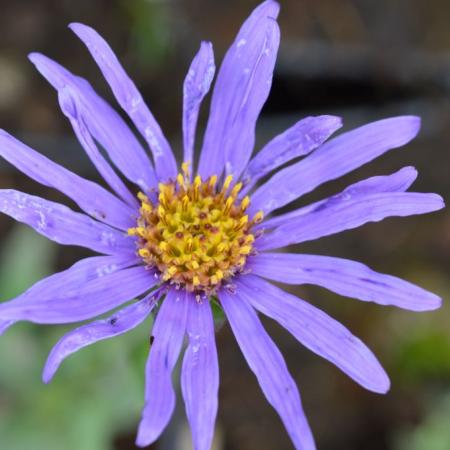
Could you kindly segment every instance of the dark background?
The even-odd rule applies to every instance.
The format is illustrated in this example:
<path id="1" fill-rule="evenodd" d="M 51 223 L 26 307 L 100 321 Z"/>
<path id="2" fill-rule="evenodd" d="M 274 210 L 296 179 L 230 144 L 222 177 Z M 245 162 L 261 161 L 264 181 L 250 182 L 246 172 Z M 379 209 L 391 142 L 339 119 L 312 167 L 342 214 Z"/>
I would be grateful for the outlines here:
<path id="1" fill-rule="evenodd" d="M 340 180 L 325 186 L 298 204 L 334 193 L 354 181 L 373 175 L 391 173 L 403 166 L 416 165 L 420 174 L 414 189 L 448 195 L 450 188 L 450 2 L 446 0 L 340 0 L 283 0 L 280 18 L 282 41 L 271 96 L 264 109 L 258 128 L 259 145 L 303 116 L 314 114 L 337 114 L 344 118 L 345 129 L 394 114 L 418 114 L 424 119 L 420 137 L 403 149 L 394 151 Z M 388 220 L 299 247 L 300 251 L 321 253 L 361 260 L 377 270 L 402 276 L 440 294 L 445 301 L 441 311 L 420 314 L 361 303 L 308 286 L 290 289 L 340 320 L 373 349 L 391 376 L 393 389 L 385 397 L 366 392 L 328 363 L 309 353 L 275 323 L 264 322 L 285 356 L 300 390 L 320 450 L 450 450 L 450 310 L 445 300 L 449 298 L 450 216 L 446 211 L 427 216 Z M 0 0 L 0 125 L 46 155 L 93 180 L 96 176 L 59 109 L 55 94 L 27 60 L 27 53 L 39 50 L 87 78 L 111 101 L 112 96 L 84 47 L 66 27 L 70 21 L 80 21 L 94 26 L 110 43 L 138 85 L 175 149 L 180 150 L 181 96 L 182 81 L 201 40 L 212 40 L 218 63 L 244 19 L 257 1 L 147 1 L 143 0 L 13 1 Z M 88 348 L 66 361 L 51 386 L 40 384 L 40 374 L 47 352 L 67 327 L 39 327 L 20 323 L 0 339 L 0 447 L 12 450 L 86 450 L 131 449 L 142 405 L 148 324 L 126 336 Z M 276 450 L 293 448 L 277 416 L 264 399 L 226 324 L 217 335 L 221 369 L 220 407 L 216 433 L 215 450 Z M 57 246 L 1 215 L 0 220 L 0 300 L 12 298 L 41 277 L 68 266 L 88 252 Z M 14 188 L 64 202 L 62 195 L 28 180 L 5 162 L 0 161 L 0 188 Z M 191 448 L 181 403 L 170 429 L 153 448 L 182 450 Z M 207 114 L 207 107 L 202 110 L 202 125 Z"/>

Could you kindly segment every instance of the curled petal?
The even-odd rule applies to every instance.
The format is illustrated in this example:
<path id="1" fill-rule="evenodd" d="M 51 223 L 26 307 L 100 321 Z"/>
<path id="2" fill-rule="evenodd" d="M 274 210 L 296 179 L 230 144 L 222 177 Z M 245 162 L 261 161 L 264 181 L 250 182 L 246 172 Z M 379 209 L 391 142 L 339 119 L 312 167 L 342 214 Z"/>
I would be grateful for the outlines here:
<path id="1" fill-rule="evenodd" d="M 92 28 L 79 23 L 72 23 L 69 27 L 84 43 L 99 67 L 103 75 L 110 86 L 115 97 L 123 109 L 127 113 L 150 147 L 154 160 L 157 175 L 159 180 L 166 181 L 170 178 L 175 178 L 177 173 L 176 162 L 169 144 L 162 132 L 160 127 L 145 103 L 141 95 L 133 82 L 128 76 L 112 50 L 105 40 Z"/>
<path id="2" fill-rule="evenodd" d="M 129 181 L 136 184 L 145 191 L 157 186 L 156 176 L 150 161 L 146 153 L 135 136 L 117 112 L 103 99 L 97 94 L 87 80 L 74 75 L 55 61 L 39 53 L 33 53 L 28 56 L 38 70 L 59 93 L 66 92 L 66 97 L 60 95 L 60 104 L 63 109 L 64 114 L 68 116 L 73 126 L 73 119 L 83 119 L 89 131 L 107 152 L 112 161 Z M 100 153 L 91 153 L 89 148 L 85 148 L 91 160 L 105 180 L 122 198 L 127 199 L 129 203 L 133 204 L 135 199 L 115 173 Z"/>
<path id="3" fill-rule="evenodd" d="M 202 42 L 200 49 L 192 62 L 184 82 L 183 91 L 183 132 L 184 154 L 183 161 L 194 164 L 194 150 L 195 134 L 200 107 L 203 99 L 209 91 L 215 72 L 215 65 L 212 44 L 209 42 Z"/>
<path id="4" fill-rule="evenodd" d="M 63 336 L 53 348 L 50 353 L 44 368 L 43 375 L 43 379 L 44 383 L 49 383 L 64 359 L 82 348 L 93 344 L 99 341 L 111 338 L 125 333 L 136 327 L 146 319 L 154 306 L 153 302 L 147 298 L 118 311 L 109 318 L 96 321 L 75 329 Z"/>

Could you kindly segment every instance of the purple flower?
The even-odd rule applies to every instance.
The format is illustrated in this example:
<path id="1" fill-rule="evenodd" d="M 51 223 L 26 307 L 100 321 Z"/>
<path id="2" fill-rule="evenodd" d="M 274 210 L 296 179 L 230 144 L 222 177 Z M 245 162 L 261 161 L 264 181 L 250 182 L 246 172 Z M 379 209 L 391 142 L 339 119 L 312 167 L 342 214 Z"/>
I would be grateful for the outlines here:
<path id="1" fill-rule="evenodd" d="M 444 206 L 442 198 L 435 194 L 408 192 L 418 173 L 410 166 L 390 175 L 373 177 L 353 184 L 339 194 L 285 214 L 276 211 L 327 181 L 333 180 L 414 138 L 420 129 L 420 119 L 410 116 L 387 118 L 328 139 L 341 125 L 341 119 L 331 116 L 306 117 L 272 140 L 252 158 L 256 122 L 269 93 L 279 42 L 278 3 L 268 0 L 255 9 L 243 26 L 224 59 L 215 81 L 209 118 L 196 171 L 194 165 L 195 132 L 200 106 L 211 86 L 215 71 L 212 44 L 203 42 L 186 75 L 183 93 L 183 128 L 184 162 L 179 171 L 170 145 L 138 91 L 105 41 L 92 29 L 79 23 L 69 26 L 87 46 L 118 102 L 148 145 L 152 159 L 118 113 L 94 91 L 90 84 L 45 56 L 34 53 L 29 58 L 56 90 L 61 107 L 81 144 L 110 189 L 91 182 L 45 158 L 4 131 L 0 131 L 0 155 L 34 180 L 65 193 L 84 213 L 74 211 L 65 206 L 14 190 L 0 190 L 0 210 L 59 244 L 83 246 L 102 254 L 81 260 L 68 269 L 42 280 L 18 297 L 0 305 L 0 333 L 19 320 L 45 324 L 60 324 L 90 320 L 135 299 L 110 317 L 85 324 L 64 336 L 50 353 L 42 378 L 49 383 L 63 359 L 86 345 L 127 332 L 138 325 L 159 305 L 152 333 L 152 343 L 146 369 L 145 403 L 136 443 L 143 447 L 155 441 L 169 422 L 176 401 L 171 375 L 187 337 L 181 372 L 181 385 L 195 450 L 208 450 L 211 444 L 217 410 L 219 377 L 211 300 L 221 305 L 242 351 L 270 404 L 277 410 L 297 450 L 315 449 L 314 440 L 301 406 L 300 395 L 281 354 L 259 321 L 258 312 L 275 319 L 305 346 L 330 361 L 365 388 L 383 394 L 389 389 L 389 378 L 371 351 L 342 325 L 312 305 L 279 289 L 264 279 L 290 284 L 315 284 L 345 296 L 417 311 L 433 310 L 440 306 L 440 298 L 404 280 L 375 272 L 361 263 L 334 257 L 272 251 L 280 248 L 329 235 L 394 216 L 406 216 L 439 210 Z M 137 187 L 138 197 L 125 185 L 124 178 Z M 271 174 L 261 186 L 258 181 Z"/>

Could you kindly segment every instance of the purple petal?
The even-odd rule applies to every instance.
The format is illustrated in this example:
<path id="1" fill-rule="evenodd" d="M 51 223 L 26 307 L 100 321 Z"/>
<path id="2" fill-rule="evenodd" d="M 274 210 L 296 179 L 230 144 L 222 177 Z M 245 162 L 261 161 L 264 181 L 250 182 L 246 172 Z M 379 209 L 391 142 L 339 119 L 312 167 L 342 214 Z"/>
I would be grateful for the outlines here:
<path id="1" fill-rule="evenodd" d="M 85 79 L 74 75 L 59 64 L 43 55 L 37 53 L 33 53 L 28 56 L 38 70 L 58 92 L 66 91 L 66 104 L 64 96 L 60 100 L 63 111 L 72 121 L 83 119 L 89 131 L 107 152 L 112 161 L 128 180 L 136 184 L 145 191 L 157 186 L 156 176 L 148 156 L 132 132 L 117 112 L 103 99 L 99 96 Z M 110 186 L 124 199 L 133 204 L 135 199 L 101 154 L 88 152 L 92 149 L 85 148 L 94 165 Z"/>
<path id="2" fill-rule="evenodd" d="M 217 413 L 218 404 L 219 370 L 215 338 L 214 322 L 209 301 L 207 298 L 198 303 L 192 294 L 189 299 L 187 326 L 187 333 L 189 337 L 189 344 L 184 355 L 181 378 L 181 387 L 186 407 L 186 411 L 192 433 L 194 448 L 198 450 L 210 450 L 213 437 L 215 420 Z"/>
<path id="3" fill-rule="evenodd" d="M 402 217 L 435 211 L 444 208 L 443 198 L 436 194 L 431 194 L 409 192 L 405 193 L 387 193 L 363 195 L 353 197 L 349 194 L 341 197 L 331 199 L 317 208 L 277 228 L 272 232 L 262 236 L 258 241 L 257 246 L 259 250 L 267 250 L 316 239 L 358 227 L 369 222 L 378 222 L 387 217 Z"/>
<path id="4" fill-rule="evenodd" d="M 91 319 L 119 306 L 124 303 L 137 297 L 153 288 L 158 281 L 151 272 L 142 267 L 134 267 L 114 272 L 93 280 L 83 285 L 79 285 L 68 290 L 45 297 L 20 297 L 12 301 L 0 304 L 0 315 L 1 319 L 23 320 L 38 323 L 71 323 Z"/>
<path id="5" fill-rule="evenodd" d="M 60 244 L 82 246 L 101 253 L 110 254 L 118 254 L 122 253 L 129 254 L 134 251 L 134 243 L 132 239 L 121 232 L 106 225 L 98 222 L 83 214 L 75 212 L 63 205 L 17 191 L 3 188 L 0 192 L 0 212 L 8 215 L 18 221 L 26 224 L 42 235 Z"/>
<path id="6" fill-rule="evenodd" d="M 441 307 L 441 299 L 434 294 L 399 278 L 392 276 L 375 272 L 365 265 L 354 261 L 338 258 L 325 256 L 301 254 L 269 253 L 262 253 L 251 258 L 246 267 L 254 274 L 279 282 L 291 284 L 309 284 L 318 285 L 344 296 L 377 303 L 383 305 L 391 305 L 410 310 L 419 311 L 433 310 Z"/>
<path id="7" fill-rule="evenodd" d="M 241 296 L 231 294 L 223 289 L 219 294 L 222 306 L 241 350 L 251 369 L 255 374 L 262 389 L 267 399 L 280 416 L 297 450 L 314 450 L 315 446 L 312 434 L 303 411 L 298 390 L 287 368 L 281 353 L 263 327 L 255 311 Z"/>
<path id="8" fill-rule="evenodd" d="M 353 335 L 342 325 L 323 312 L 306 302 L 283 291 L 258 277 L 250 275 L 241 278 L 236 283 L 239 291 L 257 310 L 277 321 L 307 348 L 333 363 L 349 376 L 368 390 L 379 393 L 386 393 L 390 388 L 389 378 L 374 355 L 358 338 Z"/>
<path id="9" fill-rule="evenodd" d="M 58 90 L 58 100 L 62 111 L 69 120 L 76 136 L 86 153 L 107 183 L 129 204 L 133 207 L 135 212 L 139 207 L 136 196 L 132 195 L 121 179 L 104 157 L 98 148 L 86 124 L 86 118 L 89 122 L 88 116 L 84 118 L 81 112 L 83 109 L 82 105 L 75 91 L 70 86 L 66 86 Z M 145 181 L 141 180 L 137 183 L 141 187 L 149 187 Z M 156 178 L 151 184 L 156 187 Z M 153 171 L 150 178 L 154 178 Z"/>
<path id="10" fill-rule="evenodd" d="M 45 157 L 19 141 L 4 131 L 0 129 L 0 155 L 28 176 L 41 184 L 57 189 L 77 203 L 80 208 L 92 217 L 109 225 L 125 230 L 133 226 L 137 212 L 100 186 L 75 174 Z"/>
<path id="11" fill-rule="evenodd" d="M 73 266 L 68 269 L 45 278 L 37 282 L 26 291 L 11 301 L 17 302 L 26 299 L 31 301 L 35 298 L 43 297 L 48 298 L 59 296 L 64 292 L 69 292 L 93 280 L 129 267 L 135 265 L 139 261 L 135 255 L 102 256 L 97 256 L 86 258 L 77 262 Z M 15 320 L 0 320 L 0 336 L 8 328 L 18 321 Z"/>
<path id="12" fill-rule="evenodd" d="M 349 195 L 355 197 L 361 195 L 392 192 L 406 192 L 417 178 L 417 170 L 413 167 L 407 166 L 390 175 L 384 176 L 376 176 L 360 181 L 349 186 L 340 193 L 328 198 L 287 213 L 266 220 L 261 224 L 256 226 L 256 228 L 271 228 L 289 223 L 294 219 L 315 210 L 329 202 L 339 198 L 344 198 Z"/>
<path id="13" fill-rule="evenodd" d="M 4 334 L 10 327 L 16 323 L 16 321 L 12 320 L 0 320 L 0 336 Z"/>
<path id="14" fill-rule="evenodd" d="M 199 110 L 203 99 L 209 91 L 215 72 L 215 65 L 212 44 L 209 42 L 202 42 L 200 49 L 194 58 L 184 82 L 183 91 L 183 133 L 184 153 L 183 162 L 189 162 L 193 167 L 194 161 L 194 146 L 196 129 L 198 118 Z"/>
<path id="15" fill-rule="evenodd" d="M 279 3 L 269 0 L 257 7 L 242 26 L 233 44 L 227 53 L 221 66 L 213 93 L 209 118 L 199 164 L 199 174 L 205 178 L 211 175 L 220 175 L 225 167 L 227 173 L 239 177 L 246 165 L 252 153 L 255 139 L 255 126 L 260 112 L 269 94 L 279 42 L 279 29 L 275 19 L 278 15 Z"/>
<path id="16" fill-rule="evenodd" d="M 146 374 L 145 404 L 139 426 L 136 444 L 141 447 L 148 446 L 158 438 L 170 419 L 175 405 L 175 394 L 172 382 L 172 373 L 180 353 L 186 329 L 187 309 L 190 296 L 180 291 L 170 290 L 163 302 L 158 314 L 152 331 L 153 341 L 147 363 Z"/>
<path id="17" fill-rule="evenodd" d="M 252 197 L 252 206 L 249 210 L 250 214 L 262 209 L 266 214 L 289 203 L 304 194 L 308 193 L 321 184 L 339 177 L 357 168 L 381 155 L 387 151 L 404 145 L 416 136 L 420 127 L 420 118 L 412 116 L 403 116 L 377 121 L 343 134 L 327 142 L 305 159 L 278 172 L 267 182 L 255 191 Z"/>
<path id="18" fill-rule="evenodd" d="M 135 85 L 126 73 L 112 50 L 105 40 L 93 29 L 80 23 L 73 23 L 69 25 L 72 30 L 84 43 L 99 67 L 103 75 L 110 86 L 115 97 L 119 104 L 129 116 L 148 144 L 152 152 L 158 178 L 163 181 L 176 177 L 177 171 L 176 162 L 169 144 L 162 132 L 160 127 L 151 113 Z"/>
<path id="19" fill-rule="evenodd" d="M 75 290 L 81 286 L 83 286 L 92 281 L 117 272 L 129 267 L 136 265 L 140 262 L 135 255 L 97 256 L 86 258 L 77 262 L 68 269 L 45 278 L 39 281 L 14 300 L 22 299 L 21 300 L 27 299 L 31 300 L 38 297 L 47 298 L 58 297 L 64 294 Z"/>
<path id="20" fill-rule="evenodd" d="M 299 121 L 289 129 L 277 136 L 264 146 L 249 163 L 243 175 L 243 180 L 247 185 L 247 192 L 260 179 L 275 169 L 296 158 L 306 155 L 314 150 L 324 142 L 337 130 L 342 127 L 342 122 L 341 118 L 334 116 L 325 116 L 308 117 Z"/>
<path id="21" fill-rule="evenodd" d="M 139 262 L 135 255 L 129 254 L 130 255 L 98 256 L 90 257 L 79 261 L 68 269 L 45 278 L 36 283 L 23 293 L 11 301 L 18 302 L 24 300 L 32 301 L 38 298 L 52 298 L 61 296 L 62 293 L 67 293 L 87 284 L 90 281 L 135 265 Z M 18 321 L 16 320 L 0 320 L 0 336 L 8 328 Z"/>
<path id="22" fill-rule="evenodd" d="M 64 335 L 53 348 L 50 353 L 46 362 L 43 373 L 43 383 L 49 383 L 55 374 L 63 360 L 77 351 L 96 342 L 114 337 L 126 333 L 140 324 L 146 319 L 153 308 L 154 304 L 150 299 L 146 299 L 132 304 L 123 309 L 118 311 L 112 316 L 106 319 L 99 320 L 80 327 Z"/>

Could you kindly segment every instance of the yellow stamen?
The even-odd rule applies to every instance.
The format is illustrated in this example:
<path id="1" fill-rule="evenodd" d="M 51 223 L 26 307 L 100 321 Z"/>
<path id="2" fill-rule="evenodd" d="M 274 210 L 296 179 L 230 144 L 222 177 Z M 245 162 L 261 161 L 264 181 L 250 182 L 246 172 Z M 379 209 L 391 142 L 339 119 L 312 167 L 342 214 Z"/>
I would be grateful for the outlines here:
<path id="1" fill-rule="evenodd" d="M 228 175 L 225 180 L 223 185 L 222 192 L 223 192 L 227 191 L 232 181 L 233 177 L 232 175 Z"/>
<path id="2" fill-rule="evenodd" d="M 190 161 L 186 162 L 183 162 L 181 168 L 182 166 L 182 171 L 185 177 L 188 178 L 189 174 L 189 171 Z"/>
<path id="3" fill-rule="evenodd" d="M 248 256 L 252 251 L 255 236 L 251 229 L 254 224 L 262 221 L 263 215 L 261 211 L 251 218 L 245 213 L 250 203 L 248 195 L 238 202 L 237 198 L 242 187 L 242 183 L 238 183 L 229 191 L 233 178 L 230 174 L 226 177 L 222 186 L 217 186 L 218 178 L 215 174 L 204 181 L 198 175 L 190 182 L 189 163 L 183 163 L 181 173 L 177 175 L 176 180 L 158 185 L 157 202 L 153 203 L 144 193 L 140 192 L 137 196 L 141 202 L 140 214 L 136 227 L 128 229 L 128 234 L 137 238 L 138 254 L 148 266 L 156 268 L 160 273 L 164 281 L 176 284 L 197 295 L 203 292 L 207 295 L 214 294 L 222 284 L 244 268 Z"/>

